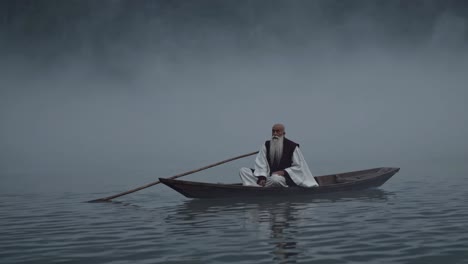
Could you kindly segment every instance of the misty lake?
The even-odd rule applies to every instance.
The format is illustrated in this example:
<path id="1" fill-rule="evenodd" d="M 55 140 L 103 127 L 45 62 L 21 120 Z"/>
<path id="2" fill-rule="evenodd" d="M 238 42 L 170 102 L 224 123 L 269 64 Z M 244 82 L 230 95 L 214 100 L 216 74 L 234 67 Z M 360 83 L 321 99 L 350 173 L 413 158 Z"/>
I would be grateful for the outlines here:
<path id="1" fill-rule="evenodd" d="M 111 264 L 156 263 L 335 263 L 406 264 L 421 263 L 468 264 L 468 102 L 468 1 L 452 0 L 396 1 L 345 1 L 333 0 L 297 1 L 224 1 L 90 0 L 66 1 L 2 0 L 0 4 L 0 264 L 29 263 L 107 263 Z M 271 126 L 282 122 L 286 127 L 286 136 L 299 144 L 314 176 L 381 167 L 400 167 L 400 171 L 378 189 L 322 196 L 314 199 L 238 199 L 200 200 L 188 199 L 161 184 L 117 199 L 110 203 L 85 203 L 90 200 L 108 196 L 247 152 L 257 151 L 271 136 Z M 239 183 L 238 168 L 253 166 L 254 158 L 250 157 L 184 177 L 189 181 Z"/>
<path id="2" fill-rule="evenodd" d="M 84 203 L 84 201 L 114 193 L 102 193 L 46 191 L 36 192 L 29 190 L 10 192 L 3 187 L 0 198 L 0 229 L 2 234 L 0 257 L 2 263 L 452 263 L 468 263 L 468 193 L 464 187 L 468 167 L 462 163 L 432 162 L 404 168 L 379 189 L 329 195 L 314 199 L 266 199 L 236 200 L 230 199 L 204 200 L 188 199 L 162 185 L 158 185 L 144 191 L 122 197 L 113 203 Z M 8 184 L 22 180 L 17 178 Z"/>

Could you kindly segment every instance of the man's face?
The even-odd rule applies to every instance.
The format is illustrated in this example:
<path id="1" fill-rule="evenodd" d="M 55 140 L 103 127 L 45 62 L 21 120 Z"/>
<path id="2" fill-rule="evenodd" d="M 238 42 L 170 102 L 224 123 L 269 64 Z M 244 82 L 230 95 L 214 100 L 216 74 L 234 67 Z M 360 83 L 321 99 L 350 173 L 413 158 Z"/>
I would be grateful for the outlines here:
<path id="1" fill-rule="evenodd" d="M 276 125 L 277 126 L 273 126 L 272 131 L 272 137 L 275 138 L 275 137 L 279 138 L 283 136 L 284 134 L 284 127 Z"/>

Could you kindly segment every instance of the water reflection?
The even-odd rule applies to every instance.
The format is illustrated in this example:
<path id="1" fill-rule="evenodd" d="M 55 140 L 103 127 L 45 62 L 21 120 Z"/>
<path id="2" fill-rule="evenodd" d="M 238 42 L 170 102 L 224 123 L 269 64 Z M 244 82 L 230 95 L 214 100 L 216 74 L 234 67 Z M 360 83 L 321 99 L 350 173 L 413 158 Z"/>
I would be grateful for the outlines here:
<path id="1" fill-rule="evenodd" d="M 273 245 L 271 252 L 274 261 L 280 263 L 295 263 L 299 252 L 297 248 L 297 241 L 293 238 L 297 237 L 297 208 L 292 202 L 283 202 L 285 203 L 271 204 L 258 209 L 263 210 L 265 215 L 269 216 L 265 219 L 269 225 L 271 242 L 270 244 Z M 259 222 L 263 222 L 262 218 L 258 218 Z"/>
<path id="2" fill-rule="evenodd" d="M 299 204 L 341 202 L 349 200 L 370 201 L 382 202 L 387 200 L 395 193 L 377 189 L 370 189 L 362 191 L 346 192 L 341 192 L 317 195 L 312 197 L 305 196 L 277 197 L 241 198 L 243 197 L 235 198 L 213 199 L 191 199 L 184 202 L 178 209 L 180 213 L 189 214 L 202 214 L 210 211 L 214 209 L 230 209 L 239 207 L 241 205 L 249 206 L 256 205 L 260 206 L 273 205 L 277 205 L 285 202 Z"/>
<path id="3" fill-rule="evenodd" d="M 377 189 L 363 191 L 331 194 L 313 198 L 303 197 L 292 198 L 285 201 L 284 197 L 272 198 L 248 199 L 187 200 L 176 208 L 173 214 L 168 215 L 166 221 L 171 223 L 178 222 L 197 230 L 201 233 L 208 228 L 221 230 L 220 233 L 225 234 L 226 230 L 239 223 L 239 219 L 243 219 L 243 223 L 238 232 L 243 232 L 244 237 L 249 234 L 256 234 L 256 241 L 266 242 L 267 248 L 257 245 L 253 247 L 257 250 L 265 250 L 274 263 L 296 263 L 300 258 L 302 252 L 307 251 L 307 248 L 302 248 L 297 240 L 300 230 L 299 226 L 311 219 L 305 219 L 303 214 L 304 210 L 311 210 L 315 207 L 338 202 L 357 201 L 372 201 L 381 202 L 387 200 L 392 193 Z"/>

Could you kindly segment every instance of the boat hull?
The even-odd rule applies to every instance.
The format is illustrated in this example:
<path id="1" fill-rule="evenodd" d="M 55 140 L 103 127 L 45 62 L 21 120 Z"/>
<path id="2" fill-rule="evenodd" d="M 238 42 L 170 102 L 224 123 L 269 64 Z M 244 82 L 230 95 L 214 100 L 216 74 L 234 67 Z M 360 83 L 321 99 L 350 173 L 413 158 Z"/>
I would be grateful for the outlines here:
<path id="1" fill-rule="evenodd" d="M 208 183 L 185 181 L 161 178 L 159 180 L 166 185 L 185 196 L 189 198 L 211 199 L 216 198 L 264 197 L 293 196 L 312 196 L 336 192 L 360 190 L 381 186 L 401 169 L 398 168 L 386 167 L 372 169 L 320 176 L 314 177 L 319 184 L 318 187 L 307 188 L 299 187 L 276 187 L 266 188 L 247 186 L 243 186 L 240 184 L 230 184 Z"/>

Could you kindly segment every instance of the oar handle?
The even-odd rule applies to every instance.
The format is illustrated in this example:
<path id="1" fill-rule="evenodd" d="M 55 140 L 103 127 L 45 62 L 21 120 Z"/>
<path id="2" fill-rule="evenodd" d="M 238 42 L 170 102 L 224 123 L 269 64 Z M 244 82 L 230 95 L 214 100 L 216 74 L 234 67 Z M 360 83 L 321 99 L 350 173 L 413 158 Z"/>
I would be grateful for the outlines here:
<path id="1" fill-rule="evenodd" d="M 245 154 L 228 159 L 209 165 L 193 170 L 172 176 L 167 179 L 175 179 L 181 177 L 201 171 L 206 169 L 220 165 L 234 160 L 253 155 L 258 153 L 258 151 L 257 151 Z M 87 201 L 90 202 L 107 202 L 118 197 L 119 197 L 147 188 L 160 183 L 159 179 L 158 181 L 150 183 L 140 187 L 124 192 L 114 195 L 98 199 Z"/>

